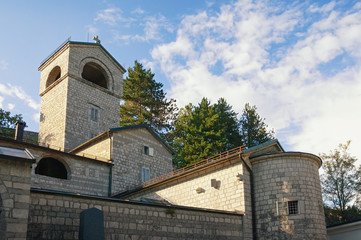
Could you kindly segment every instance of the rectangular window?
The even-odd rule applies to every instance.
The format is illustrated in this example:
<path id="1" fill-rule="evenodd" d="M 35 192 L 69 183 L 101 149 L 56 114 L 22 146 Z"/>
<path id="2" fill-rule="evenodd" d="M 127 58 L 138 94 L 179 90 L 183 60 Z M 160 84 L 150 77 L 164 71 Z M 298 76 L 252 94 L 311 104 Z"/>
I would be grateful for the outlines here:
<path id="1" fill-rule="evenodd" d="M 146 181 L 150 180 L 150 168 L 144 167 L 142 167 L 141 178 L 142 182 L 146 182 Z"/>
<path id="2" fill-rule="evenodd" d="M 276 204 L 276 209 L 277 215 L 292 215 L 297 214 L 299 213 L 298 206 L 298 201 L 277 201 Z"/>
<path id="3" fill-rule="evenodd" d="M 288 214 L 298 214 L 298 201 L 289 201 L 288 204 Z"/>
<path id="4" fill-rule="evenodd" d="M 144 153 L 145 155 L 154 156 L 154 149 L 150 147 L 146 146 L 144 146 Z"/>
<path id="5" fill-rule="evenodd" d="M 91 106 L 90 109 L 90 119 L 97 122 L 99 118 L 99 109 L 93 106 Z"/>

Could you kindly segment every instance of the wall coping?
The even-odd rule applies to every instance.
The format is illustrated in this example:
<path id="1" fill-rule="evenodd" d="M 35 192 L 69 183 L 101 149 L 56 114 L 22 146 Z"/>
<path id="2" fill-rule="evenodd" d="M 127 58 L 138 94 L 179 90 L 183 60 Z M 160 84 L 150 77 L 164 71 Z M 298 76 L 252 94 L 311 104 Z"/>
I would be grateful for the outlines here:
<path id="1" fill-rule="evenodd" d="M 298 152 L 285 152 L 283 153 L 276 153 L 266 154 L 252 158 L 250 158 L 250 161 L 252 165 L 264 160 L 270 160 L 273 158 L 274 158 L 295 157 L 307 159 L 314 161 L 318 166 L 320 168 L 322 164 L 322 162 L 321 158 L 315 155 L 310 153 Z"/>
<path id="2" fill-rule="evenodd" d="M 177 205 L 170 205 L 172 204 L 167 205 L 155 203 L 147 203 L 134 200 L 121 199 L 115 198 L 95 196 L 94 195 L 78 194 L 53 190 L 45 189 L 33 188 L 33 186 L 30 190 L 31 193 L 39 193 L 51 195 L 57 195 L 70 197 L 77 198 L 93 200 L 98 200 L 112 202 L 116 202 L 133 205 L 156 207 L 169 208 L 180 209 L 178 210 L 193 211 L 223 214 L 227 215 L 244 216 L 244 212 L 234 212 L 230 211 L 218 210 L 202 208 L 192 207 Z"/>

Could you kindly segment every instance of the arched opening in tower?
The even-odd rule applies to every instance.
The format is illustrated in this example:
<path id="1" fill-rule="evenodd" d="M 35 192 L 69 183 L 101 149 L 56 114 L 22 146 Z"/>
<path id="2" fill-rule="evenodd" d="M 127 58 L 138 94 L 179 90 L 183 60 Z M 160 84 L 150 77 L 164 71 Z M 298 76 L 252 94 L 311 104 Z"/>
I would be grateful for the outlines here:
<path id="1" fill-rule="evenodd" d="M 51 71 L 49 75 L 46 83 L 46 87 L 48 87 L 57 80 L 61 77 L 61 68 L 59 66 L 55 66 L 57 67 L 54 67 Z"/>
<path id="2" fill-rule="evenodd" d="M 100 66 L 94 63 L 88 63 L 83 67 L 82 78 L 83 78 L 95 84 L 104 88 L 107 88 L 107 80 L 105 76 L 104 71 Z"/>
<path id="3" fill-rule="evenodd" d="M 63 163 L 62 163 L 58 160 L 54 158 L 44 158 L 39 161 L 35 170 L 36 175 L 37 174 L 55 178 L 64 179 L 68 179 L 68 172 L 66 168 Z"/>

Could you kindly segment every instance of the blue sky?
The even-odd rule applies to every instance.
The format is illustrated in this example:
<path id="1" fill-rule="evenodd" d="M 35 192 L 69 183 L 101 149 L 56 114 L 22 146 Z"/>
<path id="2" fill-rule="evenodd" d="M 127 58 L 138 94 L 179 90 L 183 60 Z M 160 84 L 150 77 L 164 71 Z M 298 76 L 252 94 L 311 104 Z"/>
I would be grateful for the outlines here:
<path id="1" fill-rule="evenodd" d="M 361 161 L 361 3 L 357 1 L 235 1 L 195 0 L 172 1 L 168 0 L 96 1 L 64 1 L 59 2 L 47 1 L 2 1 L 0 11 L 0 107 L 13 113 L 22 113 L 29 130 L 37 131 L 40 107 L 39 86 L 40 74 L 37 69 L 41 61 L 69 37 L 74 41 L 90 41 L 98 34 L 103 46 L 126 68 L 133 66 L 136 59 L 155 73 L 155 79 L 163 83 L 168 97 L 176 98 L 179 108 L 190 102 L 197 104 L 203 96 L 215 103 L 220 97 L 224 97 L 239 113 L 247 102 L 258 107 L 258 111 L 271 128 L 275 129 L 277 137 L 286 150 L 310 152 L 316 154 L 328 151 L 351 139 L 351 152 Z"/>

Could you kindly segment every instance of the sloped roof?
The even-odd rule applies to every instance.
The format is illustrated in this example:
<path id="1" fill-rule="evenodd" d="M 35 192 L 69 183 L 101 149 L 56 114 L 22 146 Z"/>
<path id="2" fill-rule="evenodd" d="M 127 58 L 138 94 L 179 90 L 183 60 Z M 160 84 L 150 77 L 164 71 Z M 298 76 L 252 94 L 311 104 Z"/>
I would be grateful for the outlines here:
<path id="1" fill-rule="evenodd" d="M 173 154 L 175 154 L 175 151 L 159 136 L 151 127 L 146 124 L 140 124 L 141 125 L 122 126 L 124 127 L 112 128 L 108 130 L 111 132 L 118 132 L 128 130 L 144 128 L 146 129 L 158 140 Z"/>
<path id="2" fill-rule="evenodd" d="M 30 160 L 31 162 L 35 162 L 35 159 L 30 152 L 26 149 L 14 148 L 12 147 L 0 146 L 0 157 L 8 158 L 16 160 Z"/>
<path id="3" fill-rule="evenodd" d="M 125 74 L 126 70 L 110 53 L 99 43 L 85 42 L 70 41 L 70 38 L 69 38 L 63 43 L 54 51 L 40 63 L 39 69 L 40 69 L 42 65 L 46 63 L 48 60 L 65 46 L 68 44 L 86 45 L 91 46 L 97 46 L 101 48 L 114 62 L 119 67 L 123 70 Z"/>
<path id="4" fill-rule="evenodd" d="M 136 125 L 126 126 L 115 128 L 111 128 L 97 136 L 91 139 L 68 152 L 73 153 L 80 149 L 81 149 L 94 142 L 101 138 L 105 137 L 106 136 L 110 133 L 114 133 L 129 130 L 133 130 L 143 128 L 147 129 L 159 142 L 163 144 L 168 151 L 172 153 L 170 154 L 175 154 L 175 152 L 159 135 L 150 127 L 146 124 L 139 124 L 141 125 Z"/>

